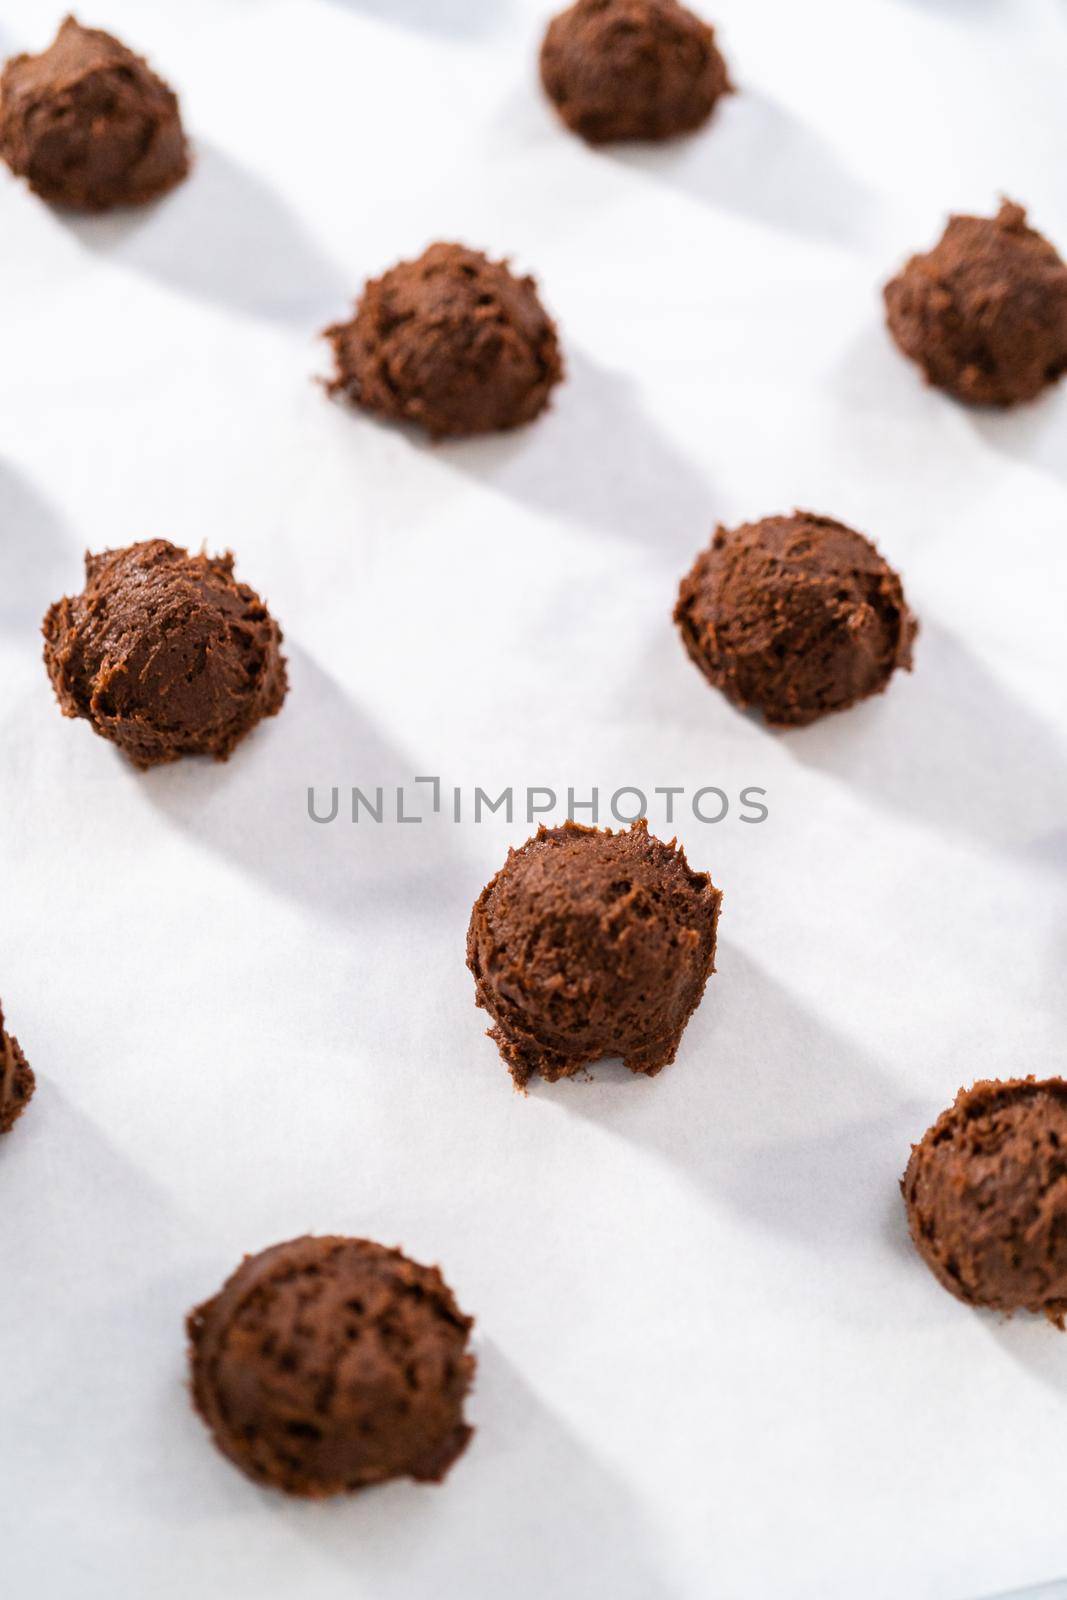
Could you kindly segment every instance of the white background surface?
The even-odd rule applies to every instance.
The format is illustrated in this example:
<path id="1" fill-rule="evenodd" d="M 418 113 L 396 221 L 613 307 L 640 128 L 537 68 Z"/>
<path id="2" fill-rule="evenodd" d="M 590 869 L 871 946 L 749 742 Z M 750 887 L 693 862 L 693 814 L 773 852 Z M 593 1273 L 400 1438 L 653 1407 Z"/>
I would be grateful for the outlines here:
<path id="1" fill-rule="evenodd" d="M 1067 1572 L 1067 1339 L 1039 1322 L 975 1316 L 943 1294 L 909 1249 L 897 1186 L 910 1146 L 965 1081 L 1063 1068 L 1067 763 L 1067 387 L 1015 416 L 971 415 L 925 388 L 882 331 L 879 286 L 905 255 L 934 241 L 948 208 L 991 211 L 1004 190 L 1067 249 L 1067 7 L 1049 0 L 718 0 L 721 41 L 741 90 L 703 136 L 672 150 L 595 154 L 563 133 L 539 98 L 534 56 L 548 7 L 530 0 L 109 0 L 83 15 L 145 50 L 179 91 L 199 160 L 192 180 L 158 208 L 123 220 L 71 221 L 0 182 L 0 905 L 0 995 L 39 1077 L 37 1100 L 0 1153 L 0 1584 L 10 1596 L 359 1600 L 585 1600 L 959 1600 Z M 769 823 L 679 826 L 691 859 L 725 889 L 719 968 L 673 1067 L 651 1083 L 618 1072 L 515 1096 L 473 1004 L 463 944 L 471 901 L 526 823 L 316 828 L 305 817 L 306 785 L 399 783 L 429 771 L 455 784 L 766 786 Z M 478 1323 L 477 1438 L 441 1490 L 399 1485 L 329 1506 L 296 1505 L 250 1486 L 216 1454 L 186 1401 L 182 1317 L 249 1252 L 306 1231 L 366 1233 L 441 1266 Z M 230 761 L 140 774 L 53 705 L 36 634 L 48 602 L 81 586 L 80 552 L 157 535 L 236 554 L 287 630 L 290 700 Z M 876 537 L 923 621 L 914 674 L 881 699 L 806 732 L 778 737 L 730 709 L 687 662 L 669 620 L 676 582 L 713 527 L 799 505 L 836 515 Z M 571 378 L 541 424 L 507 439 L 434 448 L 330 404 L 310 379 L 326 365 L 315 331 L 345 310 L 364 278 L 439 236 L 464 239 L 536 272 L 565 339 Z M 58 20 L 40 0 L 4 0 L 0 48 L 41 48 Z"/>

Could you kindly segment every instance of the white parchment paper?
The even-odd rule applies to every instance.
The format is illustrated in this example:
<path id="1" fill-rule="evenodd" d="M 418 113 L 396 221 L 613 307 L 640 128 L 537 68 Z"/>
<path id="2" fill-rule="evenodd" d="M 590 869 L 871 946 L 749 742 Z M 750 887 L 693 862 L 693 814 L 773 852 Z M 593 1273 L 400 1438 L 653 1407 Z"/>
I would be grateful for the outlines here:
<path id="1" fill-rule="evenodd" d="M 37 1099 L 0 1154 L 0 1588 L 12 1597 L 261 1600 L 564 1600 L 964 1600 L 1067 1572 L 1067 1339 L 1039 1323 L 969 1314 L 940 1290 L 909 1249 L 897 1187 L 911 1141 L 975 1077 L 1063 1071 L 1067 761 L 1067 388 L 1014 416 L 971 415 L 923 387 L 881 328 L 880 283 L 956 209 L 990 212 L 1004 191 L 1067 250 L 1067 9 L 1057 0 L 717 0 L 714 18 L 740 90 L 704 135 L 671 150 L 592 153 L 556 126 L 535 82 L 540 0 L 109 0 L 83 15 L 144 49 L 179 90 L 198 155 L 195 177 L 161 206 L 131 218 L 72 221 L 0 181 L 0 996 L 39 1077 Z M 725 890 L 719 968 L 673 1067 L 651 1083 L 600 1067 L 593 1079 L 516 1096 L 474 1009 L 463 944 L 470 904 L 526 821 L 316 826 L 306 816 L 306 786 L 395 786 L 430 773 L 450 787 L 765 787 L 769 821 L 664 824 Z M 182 1317 L 250 1251 L 306 1231 L 366 1233 L 441 1266 L 478 1323 L 477 1439 L 441 1490 L 399 1486 L 311 1508 L 254 1489 L 215 1454 L 186 1401 Z M 287 630 L 290 701 L 225 767 L 192 763 L 142 776 L 52 704 L 36 631 L 48 602 L 81 586 L 81 552 L 157 535 L 234 551 Z M 833 514 L 870 533 L 901 572 L 922 625 L 914 674 L 877 701 L 803 733 L 778 737 L 731 710 L 686 661 L 669 620 L 676 583 L 713 527 L 797 506 Z M 316 330 L 345 311 L 364 278 L 438 237 L 465 239 L 536 273 L 563 332 L 571 375 L 549 417 L 516 437 L 433 448 L 331 405 L 311 378 L 326 367 Z M 39 0 L 4 0 L 0 47 L 39 49 L 59 19 Z"/>

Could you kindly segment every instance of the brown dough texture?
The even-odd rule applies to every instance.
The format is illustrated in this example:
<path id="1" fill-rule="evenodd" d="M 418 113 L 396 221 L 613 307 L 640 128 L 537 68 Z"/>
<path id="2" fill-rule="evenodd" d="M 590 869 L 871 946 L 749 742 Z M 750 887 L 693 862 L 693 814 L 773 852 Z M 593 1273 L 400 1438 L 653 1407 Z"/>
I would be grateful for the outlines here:
<path id="1" fill-rule="evenodd" d="M 462 1415 L 476 1362 L 467 1349 L 472 1320 L 463 1314 L 438 1270 L 419 1265 L 397 1251 L 366 1240 L 337 1237 L 303 1237 L 247 1258 L 216 1295 L 188 1317 L 193 1400 L 221 1451 L 250 1478 L 297 1496 L 317 1498 L 353 1491 L 397 1477 L 439 1482 L 468 1444 L 472 1431 Z"/>
<path id="2" fill-rule="evenodd" d="M 1043 1313 L 1062 1329 L 1067 1308 L 1067 1083 L 1060 1079 L 977 1082 L 971 1089 L 961 1089 L 953 1106 L 946 1110 L 913 1150 L 902 1184 L 911 1235 L 920 1255 L 943 1286 L 966 1304 L 1010 1312 L 1019 1309 Z"/>
<path id="3" fill-rule="evenodd" d="M 800 511 L 727 530 L 721 526 L 682 583 L 674 615 L 688 653 L 707 679 L 740 708 L 757 708 L 771 725 L 797 728 L 885 689 L 895 668 L 909 668 L 918 625 L 907 607 L 900 579 L 865 537 L 836 521 Z"/>
<path id="4" fill-rule="evenodd" d="M 83 28 L 72 16 L 66 17 L 52 46 L 40 55 L 18 55 L 7 62 L 0 78 L 0 153 L 15 174 L 26 179 L 34 193 L 57 205 L 92 212 L 148 202 L 167 192 L 186 176 L 190 164 L 176 96 L 145 62 L 112 36 L 100 30 Z"/>
<path id="5" fill-rule="evenodd" d="M 653 1076 L 674 1059 L 685 1028 L 713 971 L 721 893 L 706 874 L 691 870 L 681 849 L 651 836 L 643 820 L 618 833 L 573 824 L 544 828 L 509 857 L 472 908 L 466 959 L 476 983 L 476 1004 L 488 1011 L 495 1025 L 490 1032 L 519 1089 L 537 1072 L 548 1082 L 571 1076 L 601 1059 L 618 1056 L 632 1072 Z"/>
<path id="6" fill-rule="evenodd" d="M 534 279 L 514 277 L 507 265 L 456 243 L 435 243 L 416 261 L 402 262 L 366 286 L 352 320 L 329 327 L 325 334 L 332 344 L 337 368 L 330 390 L 387 419 L 418 424 L 436 438 L 469 436 L 514 428 L 532 420 L 545 408 L 551 391 L 564 375 L 555 324 L 541 305 Z"/>
<path id="7" fill-rule="evenodd" d="M 922 368 L 928 382 L 971 404 L 1004 407 L 1032 399 L 1067 370 L 1067 268 L 1050 241 L 1026 225 L 1026 213 L 1020 205 L 1005 200 L 995 219 L 953 215 L 939 243 L 928 253 L 914 256 L 884 290 L 888 325 L 899 348 Z"/>
<path id="8" fill-rule="evenodd" d="M 16 1038 L 5 1032 L 3 1010 L 0 1006 L 0 1135 L 9 1133 L 31 1099 L 35 1088 L 35 1078 Z"/>
<path id="9" fill-rule="evenodd" d="M 713 30 L 677 0 L 581 0 L 551 21 L 541 47 L 542 85 L 568 127 L 591 144 L 633 140 L 664 140 L 696 130 L 707 120 L 720 97 L 732 91 L 727 67 L 715 44 Z"/>
<path id="10" fill-rule="evenodd" d="M 222 761 L 261 719 L 279 712 L 287 690 L 286 664 L 280 649 L 283 634 L 256 592 L 233 577 L 234 556 L 194 555 L 162 539 L 86 557 L 85 591 L 52 605 L 43 623 L 46 665 L 63 714 L 88 719 L 95 732 L 116 744 L 136 767 L 146 769 L 191 754 L 210 755 Z"/>

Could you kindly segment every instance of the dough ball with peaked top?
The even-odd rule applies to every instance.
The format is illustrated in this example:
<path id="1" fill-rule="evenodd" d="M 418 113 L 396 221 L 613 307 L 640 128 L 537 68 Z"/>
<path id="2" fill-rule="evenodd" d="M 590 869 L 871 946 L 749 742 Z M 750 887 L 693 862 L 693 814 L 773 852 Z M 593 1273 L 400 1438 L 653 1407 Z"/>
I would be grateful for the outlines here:
<path id="1" fill-rule="evenodd" d="M 962 215 L 951 217 L 942 237 L 931 251 L 914 256 L 884 290 L 889 328 L 900 350 L 921 367 L 928 382 L 967 403 L 1004 407 L 1032 399 L 1067 372 L 1067 267 L 1051 243 L 1028 225 L 1023 207 L 1005 200 L 994 219 Z"/>
<path id="2" fill-rule="evenodd" d="M 182 181 L 190 168 L 177 97 L 143 60 L 105 31 L 84 27 L 68 15 L 52 45 L 40 55 L 18 55 L 7 62 L 0 77 L 0 153 L 15 174 L 26 179 L 31 189 L 45 200 L 66 207 L 93 212 L 150 202 Z"/>

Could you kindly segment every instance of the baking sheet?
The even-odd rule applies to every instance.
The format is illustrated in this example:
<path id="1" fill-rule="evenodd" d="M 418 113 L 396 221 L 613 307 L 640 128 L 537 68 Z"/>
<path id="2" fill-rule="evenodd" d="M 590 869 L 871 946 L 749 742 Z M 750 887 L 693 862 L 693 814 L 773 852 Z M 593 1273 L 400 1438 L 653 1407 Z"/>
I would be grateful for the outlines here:
<path id="1" fill-rule="evenodd" d="M 0 1154 L 0 1572 L 10 1595 L 419 1600 L 434 1595 L 693 1600 L 955 1600 L 1055 1579 L 1066 1571 L 1067 1341 L 1043 1324 L 972 1315 L 942 1293 L 909 1250 L 896 1184 L 912 1141 L 973 1078 L 1064 1069 L 1067 389 L 1012 417 L 972 415 L 925 390 L 882 332 L 878 286 L 904 255 L 933 241 L 949 208 L 989 211 L 1005 191 L 1067 248 L 1065 9 L 1052 1 L 718 0 L 714 15 L 740 90 L 704 136 L 672 150 L 594 154 L 556 128 L 536 89 L 534 55 L 548 6 L 527 0 L 112 0 L 86 16 L 144 49 L 179 90 L 197 150 L 197 175 L 161 207 L 135 217 L 75 222 L 0 182 L 3 358 L 0 362 L 0 996 L 40 1083 L 33 1106 Z M 766 824 L 649 816 L 725 889 L 719 968 L 673 1067 L 651 1083 L 598 1067 L 593 1079 L 515 1095 L 475 1010 L 462 952 L 470 904 L 526 820 L 314 825 L 305 790 L 409 785 L 419 775 L 473 789 L 766 788 Z M 214 1453 L 185 1400 L 182 1317 L 248 1252 L 307 1230 L 365 1233 L 441 1265 L 478 1325 L 477 1439 L 439 1491 L 398 1484 L 343 1504 L 305 1507 L 254 1489 Z M 285 627 L 293 675 L 288 705 L 223 767 L 192 763 L 142 776 L 52 705 L 36 631 L 49 601 L 78 587 L 81 551 L 157 535 L 234 551 Z M 710 692 L 685 658 L 668 619 L 677 581 L 713 527 L 796 505 L 829 512 L 870 533 L 902 573 L 922 626 L 914 673 L 883 698 L 802 734 L 772 736 Z M 538 277 L 564 337 L 571 376 L 547 419 L 516 437 L 432 448 L 331 405 L 311 379 L 326 366 L 315 335 L 375 272 L 440 235 L 508 254 Z M 5 0 L 0 47 L 41 48 L 54 20 L 40 0 Z"/>

